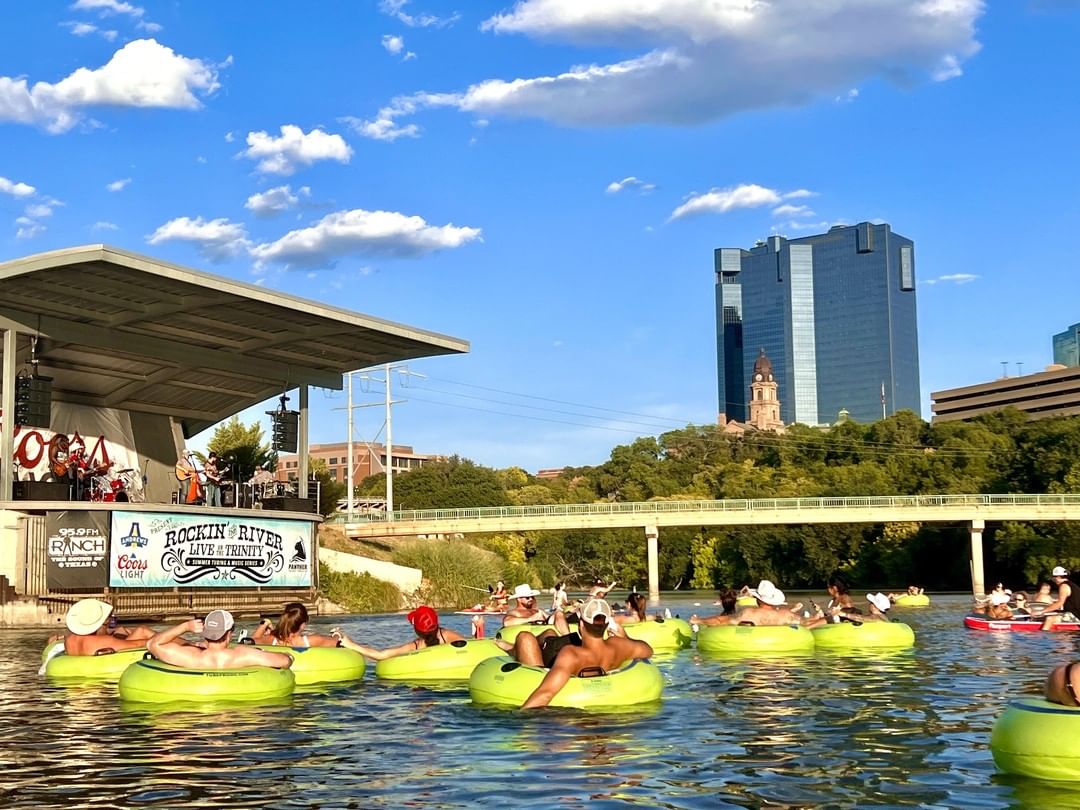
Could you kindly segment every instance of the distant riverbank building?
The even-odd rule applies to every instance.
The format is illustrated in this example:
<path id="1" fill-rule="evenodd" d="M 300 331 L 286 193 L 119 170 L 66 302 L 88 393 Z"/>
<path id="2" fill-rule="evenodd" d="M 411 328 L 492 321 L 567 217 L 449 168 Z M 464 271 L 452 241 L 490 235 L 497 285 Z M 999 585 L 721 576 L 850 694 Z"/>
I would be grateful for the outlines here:
<path id="1" fill-rule="evenodd" d="M 1080 367 L 1080 323 L 1069 326 L 1064 332 L 1053 335 L 1053 363 L 1067 367 Z"/>
<path id="2" fill-rule="evenodd" d="M 893 232 L 888 224 L 863 223 L 852 226 L 835 226 L 826 233 L 793 239 L 773 235 L 750 249 L 718 248 L 715 253 L 719 414 L 729 421 L 747 422 L 754 364 L 762 351 L 769 357 L 774 373 L 782 423 L 830 424 L 842 408 L 859 422 L 871 422 L 903 408 L 920 412 L 920 396 L 913 241 Z"/>

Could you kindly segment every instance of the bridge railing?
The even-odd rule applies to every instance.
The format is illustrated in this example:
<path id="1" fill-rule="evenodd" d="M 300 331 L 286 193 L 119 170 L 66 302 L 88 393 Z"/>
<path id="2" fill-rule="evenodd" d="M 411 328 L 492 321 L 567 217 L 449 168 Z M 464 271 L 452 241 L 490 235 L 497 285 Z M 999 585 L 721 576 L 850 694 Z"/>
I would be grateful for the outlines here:
<path id="1" fill-rule="evenodd" d="M 393 512 L 393 520 L 403 522 L 534 517 L 559 517 L 579 515 L 663 514 L 677 512 L 739 511 L 817 511 L 837 509 L 910 508 L 920 507 L 957 508 L 1005 505 L 1030 506 L 1080 506 L 1080 493 L 1060 494 L 980 494 L 842 497 L 705 500 L 661 500 L 642 502 L 608 502 L 576 504 L 482 507 L 451 509 L 400 510 Z M 388 521 L 387 513 L 373 513 L 354 516 L 353 523 L 379 523 Z M 338 516 L 334 522 L 344 522 L 344 516 Z"/>

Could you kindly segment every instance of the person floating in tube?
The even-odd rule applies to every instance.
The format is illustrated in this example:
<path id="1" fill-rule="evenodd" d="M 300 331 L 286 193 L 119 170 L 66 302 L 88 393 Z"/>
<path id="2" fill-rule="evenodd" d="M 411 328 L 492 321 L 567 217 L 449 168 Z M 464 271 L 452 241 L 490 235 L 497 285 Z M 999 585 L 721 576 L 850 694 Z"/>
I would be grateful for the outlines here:
<path id="1" fill-rule="evenodd" d="M 344 647 L 354 650 L 373 660 L 383 660 L 428 647 L 432 647 L 465 639 L 463 636 L 455 631 L 441 627 L 437 612 L 429 606 L 422 605 L 405 616 L 413 627 L 417 637 L 413 640 L 391 648 L 380 650 L 357 643 L 340 630 L 335 629 L 332 634 Z"/>

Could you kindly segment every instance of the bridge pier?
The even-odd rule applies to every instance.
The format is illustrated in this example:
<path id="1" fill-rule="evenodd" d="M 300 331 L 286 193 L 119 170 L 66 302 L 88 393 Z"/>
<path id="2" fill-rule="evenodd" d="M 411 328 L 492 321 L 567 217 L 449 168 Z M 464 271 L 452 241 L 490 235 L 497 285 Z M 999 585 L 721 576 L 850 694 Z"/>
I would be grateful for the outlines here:
<path id="1" fill-rule="evenodd" d="M 658 558 L 658 528 L 654 525 L 646 525 L 644 528 L 647 545 L 649 603 L 655 605 L 659 603 L 659 581 Z"/>
<path id="2" fill-rule="evenodd" d="M 972 519 L 970 526 L 971 550 L 971 570 L 973 594 L 977 600 L 985 598 L 985 588 L 982 535 L 985 528 L 985 521 L 981 519 Z"/>

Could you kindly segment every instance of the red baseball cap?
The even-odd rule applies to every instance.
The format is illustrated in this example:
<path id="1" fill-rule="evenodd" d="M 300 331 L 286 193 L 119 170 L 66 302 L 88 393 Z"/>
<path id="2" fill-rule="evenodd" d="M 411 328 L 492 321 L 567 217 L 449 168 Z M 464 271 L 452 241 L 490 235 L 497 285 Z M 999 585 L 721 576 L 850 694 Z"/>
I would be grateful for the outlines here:
<path id="1" fill-rule="evenodd" d="M 426 605 L 422 605 L 415 610 L 407 614 L 407 618 L 417 632 L 425 635 L 433 632 L 437 630 L 439 626 L 438 615 L 434 609 Z"/>

